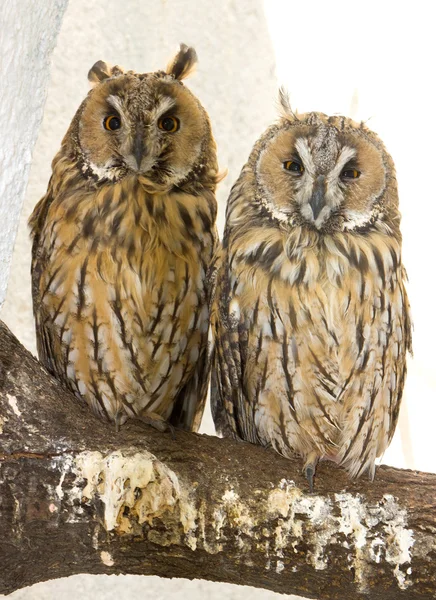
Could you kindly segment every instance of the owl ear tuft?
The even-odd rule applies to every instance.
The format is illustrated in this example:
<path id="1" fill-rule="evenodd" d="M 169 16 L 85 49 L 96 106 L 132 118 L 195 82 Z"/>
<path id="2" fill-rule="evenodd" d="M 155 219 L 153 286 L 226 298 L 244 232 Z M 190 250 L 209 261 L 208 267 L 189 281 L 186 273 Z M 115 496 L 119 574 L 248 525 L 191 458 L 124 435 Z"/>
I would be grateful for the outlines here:
<path id="1" fill-rule="evenodd" d="M 118 66 L 112 66 L 105 62 L 99 59 L 93 66 L 90 70 L 88 74 L 88 80 L 93 84 L 101 82 L 110 77 L 120 75 L 124 73 L 123 69 Z"/>
<path id="2" fill-rule="evenodd" d="M 167 66 L 166 73 L 173 76 L 178 80 L 182 80 L 192 74 L 198 60 L 195 49 L 182 43 L 180 47 L 179 51 Z"/>
<path id="3" fill-rule="evenodd" d="M 298 120 L 297 113 L 292 110 L 289 94 L 284 87 L 280 87 L 279 92 L 279 109 L 283 117 L 292 120 Z"/>

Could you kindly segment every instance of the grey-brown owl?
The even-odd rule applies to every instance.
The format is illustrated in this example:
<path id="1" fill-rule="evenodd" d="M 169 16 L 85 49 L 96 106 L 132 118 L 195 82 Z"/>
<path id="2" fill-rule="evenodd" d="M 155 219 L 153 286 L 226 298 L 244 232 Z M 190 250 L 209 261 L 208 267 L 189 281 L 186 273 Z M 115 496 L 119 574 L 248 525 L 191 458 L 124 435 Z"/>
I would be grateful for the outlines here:
<path id="1" fill-rule="evenodd" d="M 121 425 L 128 417 L 139 417 L 159 427 L 167 421 L 180 427 L 197 430 L 202 416 L 209 377 L 208 341 L 209 311 L 208 269 L 216 242 L 216 202 L 214 194 L 218 170 L 215 145 L 207 112 L 182 82 L 196 63 L 196 51 L 183 45 L 165 71 L 141 74 L 97 62 L 88 75 L 94 86 L 78 110 L 52 164 L 53 173 L 47 191 L 29 219 L 33 239 L 32 264 L 33 299 L 39 357 L 48 370 L 103 418 Z"/>
<path id="2" fill-rule="evenodd" d="M 260 137 L 231 192 L 228 204 L 221 266 L 217 279 L 217 294 L 212 318 L 216 345 L 213 403 L 214 420 L 220 432 L 273 448 L 283 456 L 301 455 L 311 487 L 317 460 L 324 457 L 343 465 L 352 477 L 367 471 L 373 478 L 376 458 L 385 451 L 395 431 L 406 372 L 406 352 L 411 349 L 411 326 L 401 258 L 401 239 L 397 189 L 393 162 L 379 138 L 364 126 L 344 117 L 331 117 L 318 113 L 294 115 L 282 93 L 283 117 Z"/>

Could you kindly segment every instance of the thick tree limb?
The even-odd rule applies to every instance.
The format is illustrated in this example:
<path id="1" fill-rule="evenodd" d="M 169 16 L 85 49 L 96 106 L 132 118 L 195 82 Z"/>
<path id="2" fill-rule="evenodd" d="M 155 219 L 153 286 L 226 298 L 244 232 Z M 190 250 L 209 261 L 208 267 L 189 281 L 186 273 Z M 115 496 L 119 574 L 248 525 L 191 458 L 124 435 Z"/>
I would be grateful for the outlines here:
<path id="1" fill-rule="evenodd" d="M 299 460 L 289 461 L 268 450 L 246 444 L 176 431 L 175 437 L 129 423 L 118 433 L 98 420 L 58 385 L 18 342 L 4 325 L 0 327 L 0 593 L 8 593 L 33 583 L 79 573 L 125 573 L 209 579 L 266 588 L 278 592 L 328 599 L 358 598 L 410 600 L 436 597 L 436 499 L 436 475 L 380 467 L 374 483 L 362 480 L 350 482 L 342 471 L 327 463 L 318 467 L 315 495 L 308 495 Z"/>

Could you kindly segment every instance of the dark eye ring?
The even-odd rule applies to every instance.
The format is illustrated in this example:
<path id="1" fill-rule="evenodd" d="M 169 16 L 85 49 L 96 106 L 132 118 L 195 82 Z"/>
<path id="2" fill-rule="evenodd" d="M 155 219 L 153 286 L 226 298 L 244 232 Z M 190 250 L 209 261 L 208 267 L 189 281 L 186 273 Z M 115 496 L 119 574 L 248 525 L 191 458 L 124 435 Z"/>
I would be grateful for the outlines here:
<path id="1" fill-rule="evenodd" d="M 160 129 L 169 133 L 173 133 L 177 131 L 179 129 L 180 123 L 178 119 L 174 117 L 170 116 L 166 116 L 159 119 L 158 124 L 158 126 Z"/>
<path id="2" fill-rule="evenodd" d="M 119 117 L 115 115 L 111 115 L 104 118 L 103 123 L 104 128 L 109 131 L 113 131 L 119 129 L 121 126 L 121 121 Z"/>
<path id="3" fill-rule="evenodd" d="M 293 175 L 300 176 L 304 173 L 304 169 L 303 165 L 296 161 L 289 160 L 284 162 L 283 165 L 284 168 L 292 173 Z"/>
<path id="4" fill-rule="evenodd" d="M 348 169 L 344 169 L 341 173 L 341 178 L 350 180 L 359 178 L 361 173 L 356 169 L 354 168 L 346 168 Z"/>

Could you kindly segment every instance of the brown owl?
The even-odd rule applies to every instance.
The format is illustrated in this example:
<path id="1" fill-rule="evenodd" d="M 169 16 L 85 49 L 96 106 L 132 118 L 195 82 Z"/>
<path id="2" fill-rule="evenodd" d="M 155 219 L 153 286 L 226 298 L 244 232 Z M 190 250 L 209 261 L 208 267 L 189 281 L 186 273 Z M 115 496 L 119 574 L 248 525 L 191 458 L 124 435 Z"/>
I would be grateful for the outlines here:
<path id="1" fill-rule="evenodd" d="M 406 374 L 406 352 L 411 349 L 411 325 L 401 257 L 400 217 L 394 165 L 381 140 L 369 129 L 344 117 L 331 117 L 318 113 L 295 115 L 291 110 L 285 94 L 280 95 L 284 116 L 260 137 L 229 196 L 222 256 L 212 320 L 216 344 L 212 401 L 215 423 L 222 433 L 273 448 L 283 456 L 301 455 L 311 488 L 317 460 L 324 457 L 343 465 L 352 477 L 367 471 L 374 477 L 376 459 L 385 451 L 394 433 Z"/>
<path id="2" fill-rule="evenodd" d="M 208 269 L 216 244 L 216 202 L 214 194 L 218 177 L 216 147 L 207 113 L 198 100 L 181 82 L 197 63 L 195 50 L 183 45 L 165 71 L 140 74 L 98 61 L 87 75 L 94 86 L 79 108 L 52 164 L 52 174 L 46 195 L 38 203 L 29 221 L 33 240 L 32 261 L 32 288 L 39 358 L 49 371 L 102 417 L 118 425 L 135 416 L 164 430 L 166 422 L 187 429 L 197 430 L 203 412 L 209 377 L 208 339 L 209 313 Z"/>

